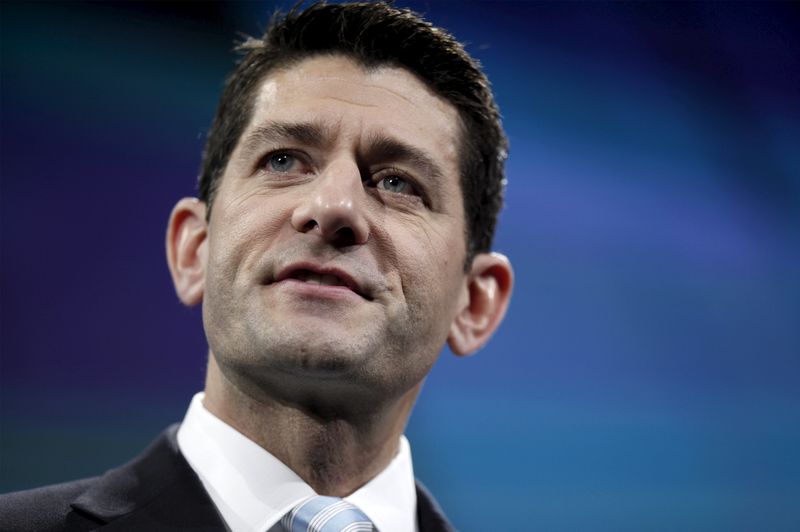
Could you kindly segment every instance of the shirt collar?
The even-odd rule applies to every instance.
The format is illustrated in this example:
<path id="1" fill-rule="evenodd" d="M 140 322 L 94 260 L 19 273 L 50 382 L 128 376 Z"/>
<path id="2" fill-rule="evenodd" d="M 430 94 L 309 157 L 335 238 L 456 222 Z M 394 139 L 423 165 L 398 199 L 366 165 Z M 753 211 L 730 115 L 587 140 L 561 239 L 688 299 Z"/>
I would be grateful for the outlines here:
<path id="1" fill-rule="evenodd" d="M 194 396 L 177 435 L 179 448 L 190 465 L 198 475 L 220 513 L 232 532 L 266 531 L 302 499 L 316 494 L 312 488 L 283 463 L 267 451 L 209 412 L 203 405 L 204 392 Z M 409 442 L 401 435 L 398 453 L 384 470 L 362 487 L 345 499 L 359 507 L 374 523 L 380 532 L 412 532 L 416 530 L 416 492 Z"/>

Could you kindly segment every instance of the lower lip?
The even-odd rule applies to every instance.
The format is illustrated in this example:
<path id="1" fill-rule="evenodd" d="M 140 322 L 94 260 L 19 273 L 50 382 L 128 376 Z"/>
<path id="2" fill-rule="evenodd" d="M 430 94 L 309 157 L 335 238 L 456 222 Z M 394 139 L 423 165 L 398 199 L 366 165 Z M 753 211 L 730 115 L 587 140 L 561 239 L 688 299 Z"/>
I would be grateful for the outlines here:
<path id="1" fill-rule="evenodd" d="M 311 298 L 334 299 L 339 299 L 343 300 L 356 298 L 360 300 L 365 299 L 348 287 L 340 285 L 325 285 L 310 283 L 293 279 L 286 279 L 277 283 L 277 285 L 300 295 Z"/>

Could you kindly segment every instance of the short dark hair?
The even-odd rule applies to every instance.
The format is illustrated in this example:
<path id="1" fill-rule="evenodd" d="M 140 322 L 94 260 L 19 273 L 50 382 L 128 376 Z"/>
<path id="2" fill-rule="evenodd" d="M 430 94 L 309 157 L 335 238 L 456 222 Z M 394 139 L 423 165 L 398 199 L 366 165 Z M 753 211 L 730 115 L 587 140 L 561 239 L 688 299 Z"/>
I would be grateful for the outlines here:
<path id="1" fill-rule="evenodd" d="M 345 55 L 367 67 L 392 66 L 408 69 L 457 109 L 461 122 L 460 162 L 461 184 L 466 220 L 467 268 L 476 253 L 490 251 L 499 211 L 503 204 L 504 176 L 507 143 L 489 84 L 479 65 L 449 33 L 432 25 L 410 10 L 398 8 L 382 2 L 370 3 L 328 4 L 320 1 L 303 10 L 297 6 L 285 15 L 276 13 L 262 39 L 249 38 L 236 49 L 245 54 L 227 79 L 206 143 L 199 180 L 199 197 L 208 204 L 209 214 L 220 181 L 232 152 L 252 117 L 256 92 L 268 73 L 279 68 L 284 69 L 306 58 L 322 55 Z"/>

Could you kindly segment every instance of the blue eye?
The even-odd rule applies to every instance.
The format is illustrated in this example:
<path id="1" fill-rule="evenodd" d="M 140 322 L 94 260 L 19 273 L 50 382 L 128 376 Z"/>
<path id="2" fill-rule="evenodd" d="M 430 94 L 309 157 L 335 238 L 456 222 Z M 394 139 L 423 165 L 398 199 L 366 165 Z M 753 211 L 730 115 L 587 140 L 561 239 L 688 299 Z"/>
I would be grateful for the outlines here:
<path id="1" fill-rule="evenodd" d="M 268 169 L 277 172 L 287 172 L 292 169 L 296 161 L 295 157 L 287 153 L 278 153 L 269 157 L 267 161 Z"/>
<path id="2" fill-rule="evenodd" d="M 406 180 L 399 176 L 395 175 L 391 175 L 382 179 L 378 182 L 377 187 L 394 193 L 407 194 L 413 193 L 413 187 Z"/>

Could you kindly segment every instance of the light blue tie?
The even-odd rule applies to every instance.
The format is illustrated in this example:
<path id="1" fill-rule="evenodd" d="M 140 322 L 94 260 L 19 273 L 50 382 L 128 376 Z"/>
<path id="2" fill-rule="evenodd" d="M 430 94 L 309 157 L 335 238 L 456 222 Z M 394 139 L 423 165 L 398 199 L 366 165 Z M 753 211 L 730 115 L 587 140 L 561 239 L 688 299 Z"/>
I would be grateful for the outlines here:
<path id="1" fill-rule="evenodd" d="M 287 532 L 372 532 L 377 530 L 367 516 L 354 505 L 340 498 L 324 496 L 313 496 L 301 502 L 281 519 L 281 523 Z"/>

